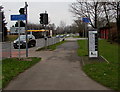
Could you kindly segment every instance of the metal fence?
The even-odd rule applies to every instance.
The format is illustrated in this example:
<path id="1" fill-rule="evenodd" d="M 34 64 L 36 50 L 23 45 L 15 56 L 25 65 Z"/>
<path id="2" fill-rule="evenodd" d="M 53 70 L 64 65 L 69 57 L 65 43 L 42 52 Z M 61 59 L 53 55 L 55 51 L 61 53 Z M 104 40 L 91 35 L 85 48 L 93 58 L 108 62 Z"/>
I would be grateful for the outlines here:
<path id="1" fill-rule="evenodd" d="M 43 48 L 41 47 L 45 47 L 45 44 L 47 46 L 52 45 L 56 43 L 60 42 L 60 38 L 54 38 L 56 37 L 51 38 L 47 38 L 46 42 L 47 41 L 46 43 L 44 38 L 40 39 L 37 39 L 37 42 L 36 47 Z"/>
<path id="2" fill-rule="evenodd" d="M 2 58 L 3 59 L 11 57 L 11 42 L 2 42 L 1 44 L 2 46 L 1 51 L 0 51 L 2 55 L 1 54 Z"/>
<path id="3" fill-rule="evenodd" d="M 1 60 L 7 58 L 13 57 L 17 57 L 18 55 L 18 49 L 14 49 L 13 46 L 13 42 L 0 42 L 0 58 Z M 35 49 L 45 47 L 45 45 L 47 46 L 55 44 L 61 41 L 61 40 L 62 39 L 58 38 L 52 37 L 54 38 L 47 38 L 47 42 L 45 43 L 45 39 L 44 38 L 35 40 L 38 41 L 36 43 L 36 47 L 34 48 L 29 48 L 29 50 L 37 50 Z M 21 49 L 21 52 L 24 52 L 25 55 L 25 49 Z"/>

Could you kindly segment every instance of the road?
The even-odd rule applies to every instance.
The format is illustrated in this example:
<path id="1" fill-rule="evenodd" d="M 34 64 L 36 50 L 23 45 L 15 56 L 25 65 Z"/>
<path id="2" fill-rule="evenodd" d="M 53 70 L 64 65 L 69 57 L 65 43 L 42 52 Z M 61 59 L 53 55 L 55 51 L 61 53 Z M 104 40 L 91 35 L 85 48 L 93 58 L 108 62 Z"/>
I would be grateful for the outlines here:
<path id="1" fill-rule="evenodd" d="M 6 42 L 2 43 L 2 49 L 0 49 L 1 50 L 0 53 L 1 58 L 14 57 L 19 57 L 19 50 L 18 49 L 14 49 L 13 46 L 13 42 L 9 43 L 11 42 Z M 40 38 L 42 39 L 36 39 L 36 46 L 34 47 L 29 48 L 28 51 L 28 56 L 30 51 L 35 50 L 38 48 L 43 47 L 45 46 L 45 42 L 44 38 Z M 51 45 L 57 42 L 59 42 L 60 39 L 60 41 L 64 38 L 59 39 L 59 38 L 52 37 L 54 38 L 49 38 L 47 41 L 47 45 Z M 80 40 L 84 40 L 87 38 L 75 38 L 69 37 L 71 38 L 65 38 L 65 40 L 71 41 Z M 26 55 L 26 49 L 20 49 L 20 54 L 21 52 L 20 56 L 25 57 Z"/>
<path id="2" fill-rule="evenodd" d="M 1 48 L 2 47 L 0 50 L 0 54 L 1 58 L 2 58 L 5 59 L 3 58 L 14 57 L 18 57 L 19 55 L 19 49 L 14 49 L 13 46 L 13 42 L 9 43 L 11 42 L 2 42 L 4 43 L 0 43 L 1 46 L 2 44 Z M 37 46 L 28 48 L 28 52 L 32 50 L 36 50 L 38 48 L 46 46 L 45 45 L 45 39 L 43 38 L 39 39 L 36 39 L 36 45 Z M 52 37 L 54 38 L 48 38 L 47 43 L 47 45 L 51 45 L 55 43 L 60 41 L 59 38 Z M 21 56 L 25 57 L 26 53 L 26 49 L 20 49 Z M 29 56 L 29 53 L 28 54 Z"/>

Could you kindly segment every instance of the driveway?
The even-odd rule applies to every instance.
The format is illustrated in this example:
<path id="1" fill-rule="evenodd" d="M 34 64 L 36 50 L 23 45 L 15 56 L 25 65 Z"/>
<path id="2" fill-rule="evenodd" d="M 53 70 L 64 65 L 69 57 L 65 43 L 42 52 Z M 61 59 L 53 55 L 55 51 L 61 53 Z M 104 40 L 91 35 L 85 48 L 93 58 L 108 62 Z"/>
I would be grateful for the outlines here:
<path id="1" fill-rule="evenodd" d="M 38 63 L 31 68 L 22 73 L 10 82 L 8 86 L 4 89 L 7 90 L 109 90 L 109 89 L 99 84 L 93 80 L 91 79 L 82 71 L 80 63 L 81 59 L 77 55 L 77 47 L 78 49 L 77 42 L 75 41 L 69 41 L 71 42 L 67 42 L 58 47 L 55 51 L 41 51 L 39 52 L 31 51 L 29 55 L 34 57 L 35 56 L 42 57 L 42 61 Z"/>

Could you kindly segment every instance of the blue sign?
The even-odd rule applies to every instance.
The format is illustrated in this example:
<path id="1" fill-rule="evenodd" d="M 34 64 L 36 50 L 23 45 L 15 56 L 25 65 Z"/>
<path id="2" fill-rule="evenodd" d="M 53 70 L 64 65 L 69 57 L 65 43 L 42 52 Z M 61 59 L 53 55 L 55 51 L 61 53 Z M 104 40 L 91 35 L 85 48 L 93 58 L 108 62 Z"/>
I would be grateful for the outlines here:
<path id="1" fill-rule="evenodd" d="M 11 19 L 12 21 L 19 20 L 26 20 L 27 18 L 27 16 L 25 15 L 11 15 Z"/>
<path id="2" fill-rule="evenodd" d="M 91 21 L 87 18 L 82 18 L 82 21 L 86 23 L 89 23 Z"/>

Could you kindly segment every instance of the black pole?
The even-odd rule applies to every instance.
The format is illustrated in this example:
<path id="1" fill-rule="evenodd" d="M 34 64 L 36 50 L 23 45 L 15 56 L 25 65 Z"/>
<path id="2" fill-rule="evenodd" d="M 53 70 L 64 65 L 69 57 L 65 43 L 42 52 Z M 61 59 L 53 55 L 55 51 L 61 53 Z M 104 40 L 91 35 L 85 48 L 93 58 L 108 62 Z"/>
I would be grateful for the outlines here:
<path id="1" fill-rule="evenodd" d="M 26 1 L 25 4 L 25 9 L 26 13 L 25 11 L 26 15 L 26 23 L 25 28 L 26 32 L 25 30 L 26 38 L 26 57 L 28 57 L 28 42 L 27 38 L 28 40 L 27 33 L 27 8 L 28 6 Z"/>

